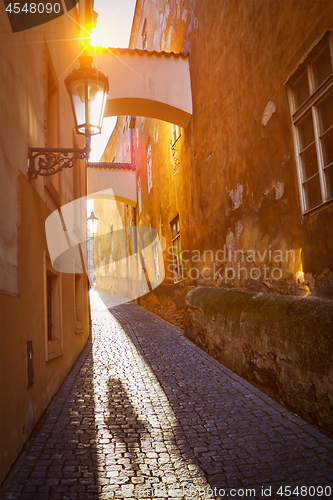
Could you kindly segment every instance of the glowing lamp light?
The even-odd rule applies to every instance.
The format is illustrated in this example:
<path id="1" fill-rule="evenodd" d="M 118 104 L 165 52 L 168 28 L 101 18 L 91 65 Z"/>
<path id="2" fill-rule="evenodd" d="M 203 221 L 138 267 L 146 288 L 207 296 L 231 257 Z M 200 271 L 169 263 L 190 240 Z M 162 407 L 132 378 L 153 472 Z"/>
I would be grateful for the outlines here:
<path id="1" fill-rule="evenodd" d="M 95 68 L 92 67 L 93 58 L 86 54 L 79 57 L 80 69 L 75 69 L 65 78 L 65 83 L 70 97 L 75 119 L 75 126 L 77 133 L 85 135 L 87 137 L 101 133 L 101 129 L 106 101 L 106 97 L 109 89 L 109 84 L 107 76 L 106 76 Z"/>
<path id="2" fill-rule="evenodd" d="M 88 225 L 88 229 L 91 234 L 95 234 L 97 230 L 98 221 L 98 217 L 95 216 L 94 211 L 91 211 L 91 213 L 87 220 Z"/>

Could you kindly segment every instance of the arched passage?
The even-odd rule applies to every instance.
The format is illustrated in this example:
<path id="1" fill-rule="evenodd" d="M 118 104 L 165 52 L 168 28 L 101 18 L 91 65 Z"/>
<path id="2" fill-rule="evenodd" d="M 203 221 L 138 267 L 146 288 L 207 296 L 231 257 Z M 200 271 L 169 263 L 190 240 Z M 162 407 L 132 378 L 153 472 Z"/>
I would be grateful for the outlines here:
<path id="1" fill-rule="evenodd" d="M 111 49 L 98 48 L 95 55 L 97 68 L 109 77 L 110 88 L 104 116 L 114 116 L 125 115 L 142 116 L 159 119 L 184 127 L 189 123 L 192 113 L 192 99 L 188 56 L 180 54 L 132 49 Z"/>

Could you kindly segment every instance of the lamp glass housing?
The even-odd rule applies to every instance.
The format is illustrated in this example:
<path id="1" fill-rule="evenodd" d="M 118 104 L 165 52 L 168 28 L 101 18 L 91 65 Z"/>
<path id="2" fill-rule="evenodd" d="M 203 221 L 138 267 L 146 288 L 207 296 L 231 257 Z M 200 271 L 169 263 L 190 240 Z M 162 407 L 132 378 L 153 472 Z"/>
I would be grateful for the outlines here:
<path id="1" fill-rule="evenodd" d="M 101 133 L 101 129 L 106 101 L 106 97 L 109 89 L 108 78 L 102 73 L 92 67 L 92 58 L 89 56 L 81 56 L 79 59 L 81 64 L 80 68 L 75 70 L 67 77 L 65 81 L 70 97 L 75 119 L 75 126 L 77 133 L 88 136 Z"/>
<path id="2" fill-rule="evenodd" d="M 95 234 L 97 230 L 98 221 L 98 217 L 95 216 L 94 211 L 92 211 L 88 219 L 87 218 L 88 230 L 90 233 L 91 234 Z"/>

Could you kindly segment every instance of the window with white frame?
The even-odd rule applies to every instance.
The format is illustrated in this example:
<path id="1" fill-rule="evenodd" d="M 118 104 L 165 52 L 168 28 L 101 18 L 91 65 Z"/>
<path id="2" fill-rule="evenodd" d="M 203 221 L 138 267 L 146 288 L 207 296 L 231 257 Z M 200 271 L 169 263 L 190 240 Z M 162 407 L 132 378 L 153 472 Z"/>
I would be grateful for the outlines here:
<path id="1" fill-rule="evenodd" d="M 180 233 L 179 218 L 179 214 L 170 222 L 171 230 L 171 235 L 173 251 L 174 267 L 174 281 L 177 281 L 183 278 L 182 254 L 181 246 Z"/>
<path id="2" fill-rule="evenodd" d="M 310 53 L 288 81 L 290 106 L 292 118 L 299 188 L 302 213 L 308 212 L 333 199 L 333 52 L 332 35 L 329 31 Z"/>
<path id="3" fill-rule="evenodd" d="M 182 130 L 180 126 L 173 124 L 171 124 L 172 136 L 172 145 L 174 145 L 180 137 L 182 132 Z"/>
<path id="4" fill-rule="evenodd" d="M 159 252 L 158 245 L 159 244 L 155 243 L 152 248 L 153 252 L 154 273 L 154 275 L 155 285 L 159 284 L 160 277 L 159 262 Z"/>
<path id="5" fill-rule="evenodd" d="M 83 279 L 82 274 L 74 274 L 74 283 L 75 305 L 75 332 L 80 333 L 84 332 L 83 323 Z"/>
<path id="6" fill-rule="evenodd" d="M 152 161 L 151 146 L 149 143 L 147 153 L 147 169 L 148 187 L 148 192 L 149 194 L 153 186 L 152 177 Z"/>
<path id="7" fill-rule="evenodd" d="M 138 181 L 138 202 L 139 216 L 141 215 L 142 211 L 142 207 L 141 190 L 141 180 L 139 176 Z"/>
<path id="8" fill-rule="evenodd" d="M 113 254 L 114 250 L 114 234 L 113 223 L 110 227 L 110 244 L 111 254 Z"/>
<path id="9" fill-rule="evenodd" d="M 147 50 L 147 21 L 145 18 L 144 23 L 141 36 L 142 38 L 142 48 L 143 50 Z"/>
<path id="10" fill-rule="evenodd" d="M 44 250 L 43 257 L 44 292 L 44 314 L 45 336 L 45 360 L 47 361 L 63 354 L 63 338 L 62 315 L 62 274 L 54 270 L 51 264 L 51 261 Z"/>

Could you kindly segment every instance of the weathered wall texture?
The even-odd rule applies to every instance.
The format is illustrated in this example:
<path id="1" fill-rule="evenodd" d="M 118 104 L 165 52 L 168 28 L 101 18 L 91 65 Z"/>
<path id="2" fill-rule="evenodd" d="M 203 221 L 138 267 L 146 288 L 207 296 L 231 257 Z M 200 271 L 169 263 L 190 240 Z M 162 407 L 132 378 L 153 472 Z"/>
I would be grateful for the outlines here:
<path id="1" fill-rule="evenodd" d="M 233 290 L 225 290 L 202 287 L 197 287 L 186 296 L 188 315 L 186 329 L 186 336 L 225 365 L 310 422 L 314 423 L 333 434 L 333 306 L 331 301 L 314 298 L 305 298 L 262 294 Z"/>
<path id="2" fill-rule="evenodd" d="M 137 224 L 150 224 L 159 231 L 161 239 L 165 242 L 165 265 L 169 266 L 170 222 L 179 213 L 182 248 L 187 251 L 184 264 L 186 283 L 196 285 L 215 284 L 222 287 L 255 290 L 270 293 L 305 295 L 310 291 L 314 294 L 329 298 L 333 296 L 332 281 L 333 261 L 332 202 L 302 217 L 300 210 L 289 103 L 285 82 L 319 39 L 333 26 L 331 1 L 291 0 L 287 2 L 271 2 L 264 0 L 225 0 L 199 1 L 158 0 L 137 2 L 130 47 L 142 49 L 144 41 L 142 34 L 145 21 L 147 28 L 147 49 L 189 53 L 194 115 L 173 149 L 170 125 L 157 120 L 137 118 L 134 133 L 134 149 L 142 209 Z M 147 152 L 151 150 L 153 188 L 149 191 L 147 185 Z M 173 282 L 172 267 L 165 276 L 169 283 Z M 127 125 L 121 117 L 125 135 Z"/>
<path id="3" fill-rule="evenodd" d="M 185 300 L 187 295 L 194 287 L 183 285 L 175 286 L 163 282 L 159 287 L 149 293 L 144 295 L 137 300 L 137 303 L 151 312 L 174 325 L 182 329 L 185 329 L 186 314 L 186 307 Z"/>

